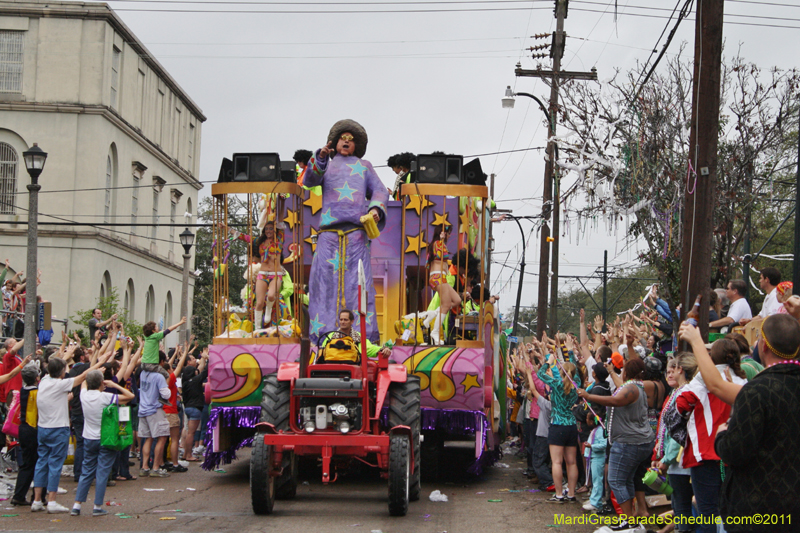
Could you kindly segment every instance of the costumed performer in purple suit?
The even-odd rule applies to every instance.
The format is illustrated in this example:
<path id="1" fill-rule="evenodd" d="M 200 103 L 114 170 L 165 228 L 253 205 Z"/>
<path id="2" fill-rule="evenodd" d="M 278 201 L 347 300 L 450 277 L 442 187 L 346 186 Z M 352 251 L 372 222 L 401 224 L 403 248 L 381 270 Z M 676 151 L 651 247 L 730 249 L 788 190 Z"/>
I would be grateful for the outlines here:
<path id="1" fill-rule="evenodd" d="M 341 310 L 358 308 L 358 262 L 362 260 L 368 285 L 366 326 L 368 339 L 375 344 L 381 344 L 375 312 L 375 293 L 371 275 L 370 242 L 359 218 L 370 212 L 380 229 L 384 228 L 387 211 L 388 192 L 369 162 L 361 159 L 365 154 L 368 138 L 365 129 L 354 120 L 340 120 L 331 128 L 326 145 L 315 153 L 309 161 L 303 184 L 308 187 L 322 186 L 322 211 L 316 249 L 312 263 L 309 282 L 309 298 L 310 338 L 315 344 L 321 334 L 338 329 L 337 320 Z"/>

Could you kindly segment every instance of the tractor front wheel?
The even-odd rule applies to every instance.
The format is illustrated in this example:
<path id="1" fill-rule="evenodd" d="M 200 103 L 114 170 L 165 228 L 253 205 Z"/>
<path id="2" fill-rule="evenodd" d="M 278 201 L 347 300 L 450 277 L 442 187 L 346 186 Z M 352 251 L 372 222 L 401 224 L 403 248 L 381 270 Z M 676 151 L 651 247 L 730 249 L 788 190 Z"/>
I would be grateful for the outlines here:
<path id="1" fill-rule="evenodd" d="M 262 391 L 261 414 L 261 421 L 270 423 L 278 430 L 289 430 L 290 398 L 290 383 L 286 381 L 278 381 L 277 374 L 271 374 L 265 378 Z M 277 499 L 293 499 L 296 495 L 298 480 L 298 470 L 297 459 L 293 452 L 283 452 L 282 473 L 275 481 L 275 495 Z"/>
<path id="2" fill-rule="evenodd" d="M 397 434 L 390 437 L 389 472 L 388 480 L 389 488 L 389 511 L 391 516 L 405 516 L 408 510 L 411 462 L 410 443 L 407 435 Z"/>
<path id="3" fill-rule="evenodd" d="M 416 501 L 420 499 L 421 491 L 421 440 L 420 436 L 421 422 L 420 399 L 420 381 L 418 376 L 409 375 L 405 383 L 394 382 L 389 386 L 388 411 L 388 424 L 390 429 L 396 426 L 408 426 L 412 432 L 414 455 L 414 470 L 410 480 L 410 501 Z"/>
<path id="4" fill-rule="evenodd" d="M 263 435 L 256 434 L 253 444 L 250 465 L 250 483 L 252 507 L 255 514 L 259 515 L 272 514 L 275 500 L 275 478 L 269 475 L 272 461 L 272 446 L 268 446 L 264 443 Z"/>

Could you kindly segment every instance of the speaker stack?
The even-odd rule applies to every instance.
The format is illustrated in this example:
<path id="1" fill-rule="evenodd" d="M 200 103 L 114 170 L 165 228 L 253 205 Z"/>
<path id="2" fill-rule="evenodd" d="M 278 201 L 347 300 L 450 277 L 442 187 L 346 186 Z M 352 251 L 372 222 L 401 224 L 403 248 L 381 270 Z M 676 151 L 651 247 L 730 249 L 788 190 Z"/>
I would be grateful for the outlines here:
<path id="1" fill-rule="evenodd" d="M 278 153 L 238 153 L 233 155 L 233 160 L 223 158 L 218 179 L 218 183 L 229 182 L 296 182 L 295 161 L 281 161 Z"/>
<path id="2" fill-rule="evenodd" d="M 416 181 L 420 183 L 449 184 L 463 184 L 463 179 L 462 172 L 463 156 L 450 155 L 424 154 L 418 155 L 416 160 L 417 170 Z"/>
<path id="3" fill-rule="evenodd" d="M 484 186 L 486 185 L 487 175 L 483 172 L 479 158 L 476 158 L 463 166 L 463 171 L 464 183 L 468 185 L 477 185 Z"/>

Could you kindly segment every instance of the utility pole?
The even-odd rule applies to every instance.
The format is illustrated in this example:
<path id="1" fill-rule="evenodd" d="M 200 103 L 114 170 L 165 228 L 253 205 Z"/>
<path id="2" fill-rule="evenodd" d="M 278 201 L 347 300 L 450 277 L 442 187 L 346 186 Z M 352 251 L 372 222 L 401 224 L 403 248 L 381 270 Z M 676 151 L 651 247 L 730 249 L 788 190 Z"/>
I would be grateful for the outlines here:
<path id="1" fill-rule="evenodd" d="M 793 280 L 793 294 L 800 295 L 800 260 L 797 258 L 800 257 L 800 136 L 798 136 L 798 158 L 797 163 L 798 165 L 796 181 L 795 216 L 794 241 Z M 800 112 L 800 105 L 797 110 Z"/>
<path id="2" fill-rule="evenodd" d="M 694 73 L 693 78 L 693 100 L 689 149 L 689 160 L 696 172 L 696 176 L 690 176 L 690 184 L 686 194 L 683 212 L 683 233 L 681 299 L 683 303 L 683 317 L 691 309 L 694 297 L 701 293 L 706 306 L 709 301 L 713 236 L 713 208 L 716 198 L 719 116 L 722 47 L 723 43 L 723 10 L 724 0 L 705 0 L 699 4 L 696 16 Z M 698 324 L 705 338 L 708 331 L 708 313 L 700 313 Z"/>
<path id="3" fill-rule="evenodd" d="M 607 261 L 608 253 L 606 249 L 604 252 L 604 259 L 602 279 L 603 285 L 602 315 L 603 323 L 605 329 L 607 310 L 607 293 L 608 271 L 608 266 Z"/>
<path id="4" fill-rule="evenodd" d="M 488 234 L 490 246 L 488 248 L 488 255 L 486 263 L 487 265 L 486 277 L 487 283 L 491 278 L 491 262 L 494 244 L 493 231 L 491 222 L 488 226 Z M 495 187 L 495 178 L 496 176 L 493 172 L 490 176 L 490 197 L 493 202 Z M 490 220 L 494 213 L 494 209 L 490 209 Z M 487 202 L 487 204 L 491 204 L 491 202 Z"/>
<path id="5" fill-rule="evenodd" d="M 550 310 L 550 326 L 553 333 L 557 328 L 558 272 L 559 243 L 558 241 L 560 209 L 560 196 L 558 172 L 556 168 L 555 153 L 556 149 L 554 137 L 556 133 L 557 113 L 559 105 L 559 87 L 562 80 L 573 79 L 596 80 L 597 76 L 595 68 L 590 72 L 561 71 L 561 65 L 565 44 L 564 20 L 568 17 L 568 0 L 555 0 L 555 14 L 557 21 L 557 27 L 552 40 L 550 56 L 553 60 L 553 70 L 524 70 L 519 64 L 515 71 L 516 77 L 536 77 L 551 80 L 550 108 L 548 130 L 547 157 L 544 180 L 540 253 L 538 298 L 537 309 L 537 330 L 538 336 L 546 330 L 548 299 L 548 279 L 551 279 Z M 550 258 L 549 240 L 551 236 L 550 228 L 547 222 L 552 211 L 553 217 L 552 246 L 552 269 L 549 268 Z M 540 53 L 533 56 L 538 58 Z"/>

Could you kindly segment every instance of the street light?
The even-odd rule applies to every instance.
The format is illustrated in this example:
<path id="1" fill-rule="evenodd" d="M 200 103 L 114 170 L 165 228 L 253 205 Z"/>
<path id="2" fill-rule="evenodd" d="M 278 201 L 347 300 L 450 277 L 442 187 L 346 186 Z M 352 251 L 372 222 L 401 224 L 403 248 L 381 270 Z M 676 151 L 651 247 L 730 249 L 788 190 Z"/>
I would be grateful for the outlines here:
<path id="1" fill-rule="evenodd" d="M 26 268 L 28 274 L 26 280 L 32 280 L 32 284 L 26 282 L 26 301 L 24 321 L 24 352 L 31 355 L 35 355 L 36 348 L 38 315 L 37 288 L 38 274 L 37 256 L 38 248 L 38 193 L 41 187 L 38 183 L 38 179 L 43 170 L 48 155 L 35 142 L 32 148 L 23 153 L 26 169 L 31 178 L 31 183 L 26 186 L 29 192 L 27 260 Z"/>
<path id="2" fill-rule="evenodd" d="M 502 215 L 491 219 L 492 222 L 499 222 L 510 219 L 515 221 L 519 228 L 521 235 L 522 256 L 521 260 L 516 304 L 514 311 L 514 319 L 512 329 L 512 336 L 516 337 L 518 328 L 519 311 L 521 303 L 521 296 L 523 285 L 523 279 L 526 265 L 525 258 L 526 243 L 524 231 L 519 221 L 519 217 L 507 214 Z"/>
<path id="3" fill-rule="evenodd" d="M 194 241 L 195 236 L 187 227 L 183 232 L 179 234 L 180 243 L 184 249 L 183 260 L 184 260 L 182 284 L 181 303 L 181 317 L 187 316 L 187 323 L 182 329 L 179 342 L 184 343 L 188 340 L 188 335 L 191 323 L 188 319 L 188 296 L 189 274 L 190 262 L 191 256 L 190 252 Z"/>
<path id="4" fill-rule="evenodd" d="M 547 323 L 548 281 L 550 277 L 548 266 L 550 262 L 550 242 L 553 242 L 553 274 L 554 278 L 551 290 L 551 300 L 552 310 L 551 327 L 555 330 L 557 320 L 555 307 L 557 299 L 557 285 L 558 243 L 550 235 L 550 229 L 547 223 L 550 217 L 551 210 L 553 214 L 553 234 L 557 233 L 559 211 L 558 192 L 556 187 L 556 201 L 553 205 L 553 181 L 555 162 L 558 157 L 558 147 L 554 140 L 555 130 L 555 124 L 548 109 L 540 99 L 533 94 L 522 92 L 514 92 L 508 85 L 502 100 L 502 107 L 508 109 L 514 108 L 515 96 L 525 96 L 536 101 L 548 121 L 548 142 L 547 147 L 548 159 L 545 174 L 543 193 L 542 218 L 543 222 L 541 234 L 539 277 L 537 312 L 537 329 L 539 334 L 545 331 Z"/>

